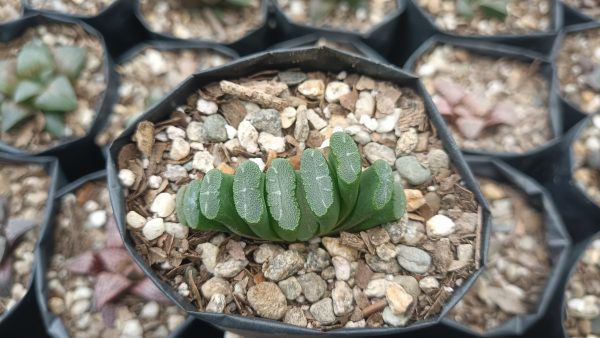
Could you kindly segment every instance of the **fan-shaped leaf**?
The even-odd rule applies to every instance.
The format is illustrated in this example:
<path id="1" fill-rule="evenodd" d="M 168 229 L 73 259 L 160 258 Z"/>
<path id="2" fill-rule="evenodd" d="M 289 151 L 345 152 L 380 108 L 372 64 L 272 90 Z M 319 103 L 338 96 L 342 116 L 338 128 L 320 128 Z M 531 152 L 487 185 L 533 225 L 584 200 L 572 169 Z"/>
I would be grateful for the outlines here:
<path id="1" fill-rule="evenodd" d="M 29 117 L 32 113 L 25 107 L 9 101 L 2 102 L 1 111 L 1 117 L 2 131 L 6 132 L 11 129 L 24 120 Z"/>
<path id="2" fill-rule="evenodd" d="M 335 226 L 337 222 L 339 214 L 339 197 L 337 193 L 337 186 L 333 180 L 328 164 L 321 152 L 314 149 L 308 149 L 304 151 L 301 159 L 300 172 L 302 179 L 302 183 L 305 194 L 305 198 L 311 211 L 315 214 L 319 223 L 321 233 L 326 233 L 332 230 Z"/>
<path id="3" fill-rule="evenodd" d="M 35 82 L 27 80 L 24 80 L 19 83 L 16 88 L 14 92 L 13 98 L 15 102 L 20 103 L 29 99 L 39 94 L 43 89 L 41 85 Z"/>
<path id="4" fill-rule="evenodd" d="M 77 108 L 78 101 L 75 92 L 68 79 L 64 76 L 58 76 L 50 82 L 46 89 L 36 98 L 34 103 L 36 107 L 44 111 L 61 112 L 66 112 L 71 111 Z"/>
<path id="5" fill-rule="evenodd" d="M 29 78 L 37 76 L 44 71 L 51 70 L 54 68 L 54 61 L 50 50 L 44 43 L 39 40 L 33 40 L 23 47 L 17 56 L 16 67 L 18 75 L 23 78 Z"/>
<path id="6" fill-rule="evenodd" d="M 274 221 L 274 228 L 277 233 L 282 239 L 290 241 L 295 240 L 296 233 L 300 220 L 300 212 L 295 194 L 296 190 L 296 175 L 290 163 L 284 159 L 278 158 L 273 161 L 266 174 L 266 180 L 267 202 L 270 214 Z"/>
<path id="7" fill-rule="evenodd" d="M 6 95 L 11 95 L 18 84 L 19 80 L 16 69 L 16 60 L 4 60 L 0 62 L 0 92 Z"/>
<path id="8" fill-rule="evenodd" d="M 223 231 L 227 232 L 230 230 L 222 224 L 214 220 L 209 220 L 202 214 L 200 204 L 200 196 L 202 181 L 196 180 L 189 183 L 185 192 L 184 191 L 182 206 L 183 204 L 183 217 L 188 225 L 193 228 L 206 231 Z"/>
<path id="9" fill-rule="evenodd" d="M 87 59 L 87 49 L 81 47 L 73 46 L 62 46 L 54 49 L 54 54 L 57 68 L 59 72 L 65 75 L 71 79 L 76 79 L 85 66 Z"/>
<path id="10" fill-rule="evenodd" d="M 65 118 L 62 113 L 48 112 L 44 112 L 45 122 L 45 130 L 56 137 L 60 138 L 64 136 L 65 126 Z"/>
<path id="11" fill-rule="evenodd" d="M 197 225 L 187 223 L 187 221 L 184 213 L 184 209 L 186 205 L 184 197 L 186 192 L 188 188 L 188 185 L 183 185 L 185 186 L 181 186 L 177 192 L 176 197 L 176 215 L 178 220 L 182 225 L 194 228 Z"/>
<path id="12" fill-rule="evenodd" d="M 377 225 L 388 223 L 401 218 L 406 209 L 406 197 L 402 186 L 400 182 L 393 182 L 393 194 L 392 198 L 382 210 L 374 214 L 374 217 L 369 218 L 350 230 L 357 232 L 360 231 L 366 230 Z"/>
<path id="13" fill-rule="evenodd" d="M 264 239 L 276 241 L 280 239 L 271 227 L 269 220 L 268 213 L 264 197 L 265 174 L 260 169 L 256 163 L 251 161 L 246 161 L 239 166 L 234 177 L 233 188 L 233 195 L 235 207 L 237 212 L 240 216 L 251 228 L 257 235 Z"/>
<path id="14" fill-rule="evenodd" d="M 314 214 L 311 210 L 306 200 L 306 195 L 303 187 L 302 180 L 300 173 L 296 173 L 296 178 L 298 182 L 296 192 L 297 199 L 301 215 L 299 228 L 298 226 L 296 239 L 302 241 L 306 241 L 316 236 L 319 232 L 319 224 Z"/>
<path id="15" fill-rule="evenodd" d="M 333 172 L 338 186 L 341 202 L 339 222 L 343 222 L 352 211 L 355 206 L 359 188 L 359 180 L 362 169 L 360 153 L 356 144 L 350 135 L 344 132 L 337 132 L 332 135 L 330 139 L 329 162 L 333 168 Z"/>

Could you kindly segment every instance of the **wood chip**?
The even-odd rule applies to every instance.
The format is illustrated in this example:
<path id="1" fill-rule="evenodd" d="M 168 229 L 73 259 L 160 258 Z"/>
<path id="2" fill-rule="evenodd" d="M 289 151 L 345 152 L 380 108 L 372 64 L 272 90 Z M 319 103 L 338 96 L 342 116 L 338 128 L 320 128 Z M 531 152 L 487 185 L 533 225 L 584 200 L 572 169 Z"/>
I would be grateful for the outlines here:
<path id="1" fill-rule="evenodd" d="M 153 148 L 155 139 L 154 138 L 154 124 L 149 121 L 143 121 L 138 124 L 136 129 L 135 136 L 137 147 L 141 153 L 148 157 L 150 157 L 152 153 Z"/>

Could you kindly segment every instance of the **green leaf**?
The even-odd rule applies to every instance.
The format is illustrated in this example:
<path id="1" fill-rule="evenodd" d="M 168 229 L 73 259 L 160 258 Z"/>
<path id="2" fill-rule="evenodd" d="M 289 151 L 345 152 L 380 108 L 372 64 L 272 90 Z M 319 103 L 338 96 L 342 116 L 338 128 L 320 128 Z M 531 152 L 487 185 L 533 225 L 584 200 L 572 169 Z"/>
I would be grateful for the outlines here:
<path id="1" fill-rule="evenodd" d="M 314 24 L 321 21 L 332 13 L 335 9 L 337 5 L 337 0 L 310 0 L 309 5 L 309 15 L 310 19 Z"/>
<path id="2" fill-rule="evenodd" d="M 52 112 L 44 112 L 45 122 L 45 130 L 54 136 L 60 138 L 64 136 L 65 126 L 65 119 L 64 114 L 60 113 Z"/>
<path id="3" fill-rule="evenodd" d="M 252 0 L 225 0 L 224 2 L 227 4 L 232 6 L 243 7 L 249 6 L 251 4 Z"/>
<path id="4" fill-rule="evenodd" d="M 68 79 L 64 76 L 59 76 L 52 80 L 46 89 L 35 99 L 34 103 L 35 107 L 45 111 L 62 112 L 67 112 L 76 109 L 78 104 L 77 98 L 75 92 Z"/>
<path id="5" fill-rule="evenodd" d="M 145 108 L 148 108 L 152 106 L 161 100 L 164 94 L 164 92 L 158 87 L 152 87 L 149 92 L 145 99 Z"/>
<path id="6" fill-rule="evenodd" d="M 346 221 L 341 225 L 340 229 L 350 229 L 370 218 L 375 214 L 381 211 L 388 203 L 392 199 L 394 184 L 391 166 L 382 160 L 376 160 L 369 168 L 362 172 L 360 180 L 359 191 L 356 206 Z"/>
<path id="7" fill-rule="evenodd" d="M 192 228 L 205 231 L 218 231 L 229 232 L 229 229 L 222 224 L 216 221 L 207 219 L 201 212 L 200 204 L 201 180 L 194 180 L 188 184 L 183 196 L 182 207 L 182 213 L 186 223 Z"/>
<path id="8" fill-rule="evenodd" d="M 50 49 L 42 42 L 36 39 L 26 44 L 21 50 L 17 56 L 17 74 L 21 77 L 28 78 L 36 76 L 43 71 L 52 70 L 54 67 L 54 61 Z"/>
<path id="9" fill-rule="evenodd" d="M 507 10 L 507 1 L 501 0 L 484 0 L 480 2 L 479 7 L 482 12 L 486 17 L 496 19 L 503 21 L 506 17 L 508 15 Z"/>
<path id="10" fill-rule="evenodd" d="M 241 217 L 259 237 L 267 240 L 276 241 L 280 239 L 270 225 L 269 217 L 264 197 L 265 189 L 265 175 L 260 169 L 256 163 L 252 161 L 244 161 L 237 169 L 233 183 L 233 197 L 236 210 Z"/>
<path id="11" fill-rule="evenodd" d="M 296 192 L 296 196 L 301 216 L 300 220 L 300 224 L 297 231 L 296 239 L 302 241 L 307 241 L 315 236 L 319 233 L 319 224 L 316 217 L 310 208 L 306 200 L 306 195 L 303 187 L 302 178 L 300 173 L 296 173 L 296 178 L 298 182 Z"/>
<path id="12" fill-rule="evenodd" d="M 301 157 L 300 174 L 305 195 L 304 197 L 307 202 L 310 209 L 316 217 L 319 223 L 321 233 L 327 233 L 331 231 L 337 223 L 339 212 L 339 198 L 337 189 L 337 185 L 333 180 L 331 172 L 326 160 L 320 151 L 313 149 L 306 149 Z"/>
<path id="13" fill-rule="evenodd" d="M 341 200 L 340 214 L 338 223 L 345 220 L 355 207 L 359 189 L 359 181 L 362 170 L 361 158 L 358 147 L 350 135 L 344 132 L 337 132 L 332 134 L 330 139 L 329 162 L 333 168 Z"/>
<path id="14" fill-rule="evenodd" d="M 270 214 L 274 221 L 274 228 L 277 234 L 283 239 L 288 241 L 292 241 L 296 240 L 296 231 L 300 222 L 300 211 L 295 194 L 296 190 L 296 175 L 290 163 L 286 159 L 278 158 L 273 161 L 266 174 L 266 181 L 267 203 Z"/>
<path id="15" fill-rule="evenodd" d="M 57 68 L 59 72 L 65 75 L 71 79 L 76 79 L 78 77 L 85 66 L 87 59 L 87 49 L 82 47 L 72 46 L 62 46 L 54 49 L 54 55 Z"/>
<path id="16" fill-rule="evenodd" d="M 217 169 L 212 169 L 207 173 L 202 181 L 199 200 L 201 213 L 208 219 L 219 222 L 226 226 L 230 231 L 241 236 L 256 238 L 257 236 L 237 213 L 234 205 L 232 193 L 233 185 L 233 176 L 221 172 Z"/>
<path id="17" fill-rule="evenodd" d="M 15 88 L 18 84 L 19 80 L 16 69 L 16 61 L 12 60 L 4 60 L 0 62 L 0 92 L 7 95 L 12 95 Z"/>
<path id="18" fill-rule="evenodd" d="M 192 227 L 192 229 L 195 225 L 190 226 L 187 222 L 186 217 L 184 212 L 185 200 L 185 194 L 188 188 L 188 185 L 183 185 L 185 186 L 181 186 L 177 192 L 176 197 L 176 215 L 179 222 L 180 223 L 185 226 Z"/>
<path id="19" fill-rule="evenodd" d="M 378 225 L 388 223 L 396 220 L 402 217 L 406 210 L 406 197 L 404 193 L 404 190 L 400 182 L 393 182 L 393 194 L 392 198 L 382 210 L 378 212 L 372 217 L 364 221 L 360 224 L 349 230 L 356 232 L 366 230 Z"/>
<path id="20" fill-rule="evenodd" d="M 2 129 L 3 133 L 8 131 L 32 115 L 32 112 L 25 107 L 10 101 L 3 101 L 1 108 L 1 112 L 2 120 L 1 118 Z"/>
<path id="21" fill-rule="evenodd" d="M 473 5 L 470 0 L 457 0 L 456 5 L 456 11 L 460 16 L 467 17 L 473 17 L 475 13 L 474 10 Z"/>
<path id="22" fill-rule="evenodd" d="M 28 80 L 22 80 L 17 86 L 14 92 L 14 100 L 18 103 L 28 100 L 33 97 L 39 94 L 43 89 L 41 85 L 35 82 Z"/>

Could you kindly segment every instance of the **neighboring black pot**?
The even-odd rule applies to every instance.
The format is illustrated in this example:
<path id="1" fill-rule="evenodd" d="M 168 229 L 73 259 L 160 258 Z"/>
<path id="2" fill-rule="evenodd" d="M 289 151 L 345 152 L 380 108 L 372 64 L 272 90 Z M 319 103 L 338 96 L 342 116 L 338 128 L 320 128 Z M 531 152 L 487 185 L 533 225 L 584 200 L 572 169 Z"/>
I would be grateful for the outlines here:
<path id="1" fill-rule="evenodd" d="M 402 68 L 411 73 L 414 69 L 418 60 L 429 51 L 439 45 L 448 45 L 463 48 L 473 53 L 485 56 L 494 57 L 505 57 L 526 62 L 538 62 L 540 65 L 539 73 L 549 82 L 549 88 L 548 107 L 550 116 L 551 132 L 554 137 L 545 144 L 541 146 L 521 154 L 513 153 L 506 153 L 490 152 L 474 150 L 461 150 L 466 154 L 471 155 L 488 156 L 503 160 L 520 170 L 526 172 L 530 164 L 535 161 L 549 148 L 554 144 L 558 142 L 559 137 L 563 134 L 563 119 L 558 103 L 558 99 L 555 94 L 557 85 L 554 74 L 554 66 L 537 53 L 515 47 L 504 46 L 492 43 L 486 43 L 470 39 L 453 37 L 445 35 L 435 35 L 422 44 L 410 57 Z"/>
<path id="2" fill-rule="evenodd" d="M 556 35 L 563 25 L 563 18 L 562 7 L 559 0 L 551 0 L 552 24 L 550 30 L 546 32 L 533 32 L 526 34 L 509 34 L 505 33 L 494 35 L 460 35 L 456 33 L 444 31 L 437 27 L 432 16 L 416 3 L 417 0 L 407 0 L 409 3 L 407 7 L 407 16 L 416 16 L 412 28 L 412 29 L 434 31 L 439 34 L 451 37 L 462 37 L 473 41 L 477 43 L 484 42 L 490 42 L 503 44 L 518 47 L 536 52 L 546 56 L 550 54 L 554 40 Z M 413 33 L 409 30 L 403 32 L 405 35 Z M 405 39 L 402 36 L 401 40 Z"/>
<path id="3" fill-rule="evenodd" d="M 40 311 L 37 306 L 36 301 L 36 294 L 34 288 L 34 281 L 36 277 L 36 270 L 40 262 L 36 259 L 32 268 L 32 275 L 25 296 L 20 301 L 4 314 L 0 316 L 0 336 L 5 337 L 43 337 L 45 333 L 40 315 Z M 17 164 L 21 163 L 38 164 L 44 166 L 50 180 L 48 198 L 40 224 L 39 239 L 47 229 L 55 209 L 54 200 L 57 190 L 63 183 L 64 180 L 56 159 L 51 157 L 32 157 L 10 154 L 0 153 L 0 164 L 5 163 Z M 35 254 L 40 251 L 40 238 L 36 245 Z"/>
<path id="4" fill-rule="evenodd" d="M 558 100 L 563 112 L 564 120 L 564 127 L 565 131 L 571 128 L 590 114 L 584 112 L 574 103 L 570 101 L 561 94 L 560 85 L 557 74 L 555 74 L 556 80 L 556 91 L 559 97 Z M 600 30 L 600 22 L 589 22 L 567 27 L 561 31 L 556 40 L 552 52 L 551 59 L 554 64 L 556 64 L 564 40 L 567 34 L 575 33 L 588 30 Z"/>
<path id="5" fill-rule="evenodd" d="M 19 1 L 21 4 L 21 9 L 18 17 L 14 19 L 12 19 L 2 23 L 0 23 L 0 31 L 4 30 L 5 25 L 11 24 L 12 23 L 22 18 L 26 14 L 25 11 L 25 0 L 19 0 Z"/>
<path id="6" fill-rule="evenodd" d="M 377 52 L 357 38 L 355 37 L 331 32 L 329 33 L 313 33 L 301 37 L 295 38 L 272 45 L 269 49 L 274 50 L 302 47 L 313 47 L 322 37 L 330 41 L 348 46 L 356 51 L 356 53 L 341 50 L 345 52 L 358 55 L 380 63 L 389 63 L 386 59 Z"/>
<path id="7" fill-rule="evenodd" d="M 212 82 L 227 79 L 236 79 L 266 70 L 279 69 L 300 68 L 306 71 L 321 70 L 331 72 L 349 71 L 364 74 L 377 79 L 389 81 L 412 88 L 423 98 L 428 116 L 438 133 L 446 151 L 469 189 L 473 191 L 481 208 L 483 217 L 481 252 L 481 267 L 485 263 L 487 252 L 490 218 L 489 209 L 468 167 L 431 99 L 418 79 L 392 66 L 372 62 L 364 58 L 321 47 L 266 52 L 236 61 L 228 65 L 197 73 L 142 116 L 143 119 L 156 122 L 165 119 L 175 107 L 185 102 L 188 97 L 202 86 Z M 129 143 L 136 126 L 132 124 L 111 146 L 107 165 L 109 188 L 115 218 L 127 249 L 144 271 L 166 295 L 193 316 L 220 328 L 246 336 L 280 336 L 299 337 L 316 335 L 342 337 L 351 336 L 355 337 L 364 336 L 412 334 L 417 330 L 436 324 L 466 292 L 480 272 L 480 268 L 456 290 L 438 317 L 401 328 L 371 328 L 341 329 L 325 332 L 307 328 L 302 328 L 266 319 L 223 314 L 201 313 L 185 298 L 180 295 L 166 283 L 161 281 L 138 253 L 126 227 L 125 217 L 126 211 L 123 191 L 119 181 L 116 160 L 122 147 Z"/>
<path id="8" fill-rule="evenodd" d="M 69 338 L 70 336 L 61 319 L 53 314 L 49 308 L 47 301 L 48 297 L 47 273 L 49 263 L 54 251 L 54 239 L 55 217 L 53 217 L 41 235 L 40 239 L 39 248 L 36 253 L 36 260 L 39 264 L 36 265 L 35 294 L 39 308 L 41 312 L 43 324 L 48 334 L 53 338 Z M 92 173 L 82 177 L 76 181 L 70 183 L 59 190 L 53 200 L 56 212 L 53 216 L 56 216 L 60 207 L 60 201 L 65 195 L 76 190 L 85 184 L 92 181 L 106 181 L 106 171 L 103 171 Z M 188 337 L 191 332 L 199 327 L 192 317 L 188 317 L 187 320 L 168 336 L 168 338 L 179 338 Z M 210 327 L 215 333 L 219 331 L 211 327 Z M 207 326 L 205 325 L 201 331 L 205 331 Z"/>
<path id="9" fill-rule="evenodd" d="M 340 36 L 349 36 L 362 41 L 371 47 L 383 56 L 386 57 L 392 52 L 401 15 L 405 11 L 406 5 L 405 0 L 397 0 L 397 9 L 386 17 L 383 21 L 375 25 L 365 33 L 361 33 L 353 31 L 335 28 L 330 28 L 314 27 L 307 24 L 295 23 L 288 18 L 277 2 L 277 0 L 273 0 L 274 14 L 276 22 L 276 39 L 278 42 L 314 33 L 323 36 L 334 34 Z"/>
<path id="10" fill-rule="evenodd" d="M 73 154 L 78 153 L 82 148 L 86 148 L 89 141 L 93 141 L 94 136 L 107 119 L 115 99 L 117 92 L 116 79 L 113 67 L 113 62 L 109 55 L 105 52 L 103 70 L 106 81 L 106 88 L 96 106 L 94 120 L 87 134 L 81 138 L 67 138 L 62 142 L 41 152 L 32 155 L 53 156 L 58 157 L 61 163 L 63 169 L 69 178 L 76 177 L 81 171 L 80 165 L 84 169 L 97 159 L 90 159 L 89 163 L 77 162 L 81 161 L 81 157 L 73 157 Z M 61 18 L 40 14 L 33 14 L 8 24 L 5 30 L 0 31 L 0 42 L 6 42 L 18 37 L 28 28 L 39 25 L 52 24 L 59 24 L 76 25 L 81 27 L 89 34 L 97 38 L 102 45 L 106 52 L 106 47 L 103 37 L 94 29 L 87 24 L 79 20 L 67 18 Z M 26 154 L 25 150 L 18 149 L 10 145 L 0 142 L 0 151 L 11 153 Z"/>
<path id="11" fill-rule="evenodd" d="M 23 2 L 26 14 L 44 14 L 53 17 L 80 20 L 90 25 L 96 29 L 105 37 L 108 50 L 111 56 L 115 59 L 131 46 L 147 38 L 149 34 L 135 16 L 133 2 L 130 0 L 116 0 L 97 14 L 90 16 L 73 14 L 51 10 L 34 8 L 29 5 L 29 0 L 22 0 Z"/>
<path id="12" fill-rule="evenodd" d="M 516 316 L 504 323 L 481 334 L 471 329 L 467 326 L 447 318 L 442 321 L 444 325 L 458 332 L 459 336 L 478 337 L 504 337 L 521 336 L 543 316 L 549 308 L 550 300 L 556 292 L 561 290 L 560 285 L 561 278 L 568 266 L 568 257 L 571 241 L 558 211 L 549 193 L 537 182 L 523 173 L 500 161 L 482 157 L 466 156 L 467 162 L 476 176 L 490 178 L 513 186 L 525 194 L 530 205 L 543 214 L 546 234 L 546 241 L 550 254 L 552 268 L 543 291 L 539 296 L 539 301 L 534 311 L 526 315 Z M 547 337 L 551 332 L 541 336 Z"/>
<path id="13" fill-rule="evenodd" d="M 590 115 L 575 126 L 557 143 L 548 149 L 538 161 L 531 166 L 530 173 L 548 189 L 560 209 L 561 214 L 574 243 L 579 243 L 600 231 L 600 207 L 590 200 L 584 192 L 576 185 L 573 175 L 574 170 L 573 165 L 574 161 L 572 148 L 575 141 L 587 125 L 592 122 L 593 115 Z"/>
<path id="14" fill-rule="evenodd" d="M 246 55 L 264 50 L 270 45 L 269 12 L 269 0 L 261 0 L 261 6 L 260 10 L 263 21 L 262 25 L 252 31 L 248 32 L 245 36 L 236 41 L 229 43 L 223 43 L 223 45 L 234 50 L 241 55 Z M 188 42 L 193 41 L 201 41 L 215 43 L 215 42 L 191 38 L 192 39 L 180 39 L 168 33 L 157 32 L 152 30 L 150 26 L 145 20 L 139 8 L 139 0 L 128 0 L 133 1 L 134 7 L 134 15 L 148 33 L 151 39 L 159 39 L 176 40 Z"/>
<path id="15" fill-rule="evenodd" d="M 564 25 L 565 27 L 582 23 L 598 21 L 598 20 L 591 17 L 580 10 L 569 5 L 568 5 L 561 1 L 561 6 L 563 7 L 564 19 Z"/>

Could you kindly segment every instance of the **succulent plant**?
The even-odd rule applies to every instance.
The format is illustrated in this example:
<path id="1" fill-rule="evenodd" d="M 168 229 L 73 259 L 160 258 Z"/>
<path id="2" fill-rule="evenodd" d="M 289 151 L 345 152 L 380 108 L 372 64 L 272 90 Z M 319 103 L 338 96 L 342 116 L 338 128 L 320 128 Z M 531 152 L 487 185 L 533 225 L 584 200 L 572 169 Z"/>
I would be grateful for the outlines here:
<path id="1" fill-rule="evenodd" d="M 368 3 L 366 0 L 310 0 L 309 5 L 309 16 L 312 22 L 318 22 L 325 18 L 333 12 L 339 4 L 343 2 L 347 3 L 350 7 L 355 9 L 359 7 L 364 6 Z"/>
<path id="2" fill-rule="evenodd" d="M 231 232 L 244 237 L 257 238 L 273 241 L 305 241 L 313 237 L 340 231 L 358 231 L 399 219 L 405 212 L 406 199 L 401 184 L 393 179 L 391 166 L 382 160 L 378 160 L 362 172 L 361 159 L 357 145 L 348 133 L 336 132 L 331 136 L 328 160 L 318 149 L 306 149 L 301 156 L 300 171 L 295 171 L 289 161 L 283 158 L 274 159 L 265 174 L 253 161 L 244 161 L 237 169 L 235 175 L 223 173 L 217 169 L 209 170 L 202 180 L 195 180 L 178 190 L 176 201 L 176 210 L 179 222 L 197 230 Z"/>
<path id="3" fill-rule="evenodd" d="M 504 20 L 508 14 L 507 11 L 508 0 L 456 0 L 456 9 L 458 14 L 464 17 L 470 17 L 474 16 L 476 12 L 482 13 L 485 17 L 493 19 Z"/>
<path id="4" fill-rule="evenodd" d="M 0 116 L 2 132 L 7 132 L 22 122 L 40 113 L 44 114 L 46 130 L 58 138 L 64 135 L 64 114 L 75 109 L 78 103 L 73 84 L 79 76 L 86 63 L 87 57 L 87 50 L 81 47 L 71 46 L 59 46 L 51 49 L 40 40 L 35 39 L 25 45 L 14 59 L 5 59 L 0 61 Z"/>
<path id="5" fill-rule="evenodd" d="M 11 253 L 18 243 L 21 238 L 30 230 L 37 226 L 37 222 L 33 220 L 20 218 L 14 218 L 10 217 L 9 208 L 9 197 L 0 195 L 0 296 L 5 296 L 10 293 L 10 285 L 12 281 L 12 260 Z"/>

